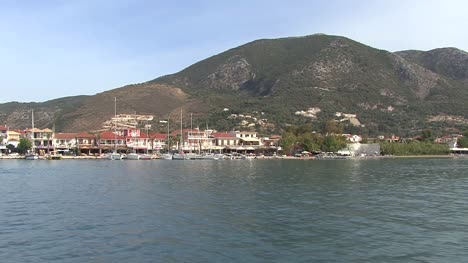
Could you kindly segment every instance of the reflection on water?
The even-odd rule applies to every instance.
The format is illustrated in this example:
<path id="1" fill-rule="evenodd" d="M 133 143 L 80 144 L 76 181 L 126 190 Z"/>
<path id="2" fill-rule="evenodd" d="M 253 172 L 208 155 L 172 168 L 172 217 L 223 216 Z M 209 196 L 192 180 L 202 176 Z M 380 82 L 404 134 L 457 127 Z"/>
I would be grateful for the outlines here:
<path id="1" fill-rule="evenodd" d="M 391 261 L 435 261 L 462 262 L 468 255 L 465 247 L 468 240 L 467 224 L 468 184 L 468 160 L 338 160 L 310 161 L 291 160 L 169 161 L 36 161 L 0 161 L 0 191 L 2 195 L 0 206 L 0 257 L 8 262 L 257 262 L 366 261 L 374 262 Z"/>

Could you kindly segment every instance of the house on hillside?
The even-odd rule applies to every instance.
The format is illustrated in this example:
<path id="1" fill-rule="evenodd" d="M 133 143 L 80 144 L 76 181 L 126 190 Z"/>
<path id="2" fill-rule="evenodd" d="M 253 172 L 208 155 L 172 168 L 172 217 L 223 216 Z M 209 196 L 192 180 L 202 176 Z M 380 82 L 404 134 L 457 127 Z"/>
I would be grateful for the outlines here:
<path id="1" fill-rule="evenodd" d="M 362 141 L 362 137 L 358 135 L 346 134 L 342 134 L 346 139 L 348 142 L 355 143 L 360 143 Z"/>
<path id="2" fill-rule="evenodd" d="M 448 135 L 441 137 L 435 139 L 435 143 L 443 144 L 447 144 L 450 148 L 455 148 L 457 147 L 457 143 L 459 138 L 463 137 L 463 135 L 455 134 L 450 134 L 452 135 Z"/>

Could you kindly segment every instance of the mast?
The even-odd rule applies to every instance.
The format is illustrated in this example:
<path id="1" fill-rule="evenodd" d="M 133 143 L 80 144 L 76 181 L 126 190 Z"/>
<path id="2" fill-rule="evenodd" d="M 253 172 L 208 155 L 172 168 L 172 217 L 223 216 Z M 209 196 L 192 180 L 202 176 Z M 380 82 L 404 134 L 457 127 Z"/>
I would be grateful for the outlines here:
<path id="1" fill-rule="evenodd" d="M 147 119 L 145 127 L 146 131 L 146 141 L 147 143 L 145 149 L 146 149 L 145 153 L 148 154 L 148 143 L 150 142 L 149 135 L 149 131 L 148 133 L 149 128 L 148 124 L 148 120 Z M 153 153 L 153 148 L 152 151 Z"/>
<path id="2" fill-rule="evenodd" d="M 32 131 L 31 129 L 32 135 L 32 151 L 34 155 L 35 153 L 35 147 L 34 132 L 34 111 L 32 108 Z"/>
<path id="3" fill-rule="evenodd" d="M 180 117 L 181 117 L 180 129 L 181 133 L 180 138 L 180 146 L 179 150 L 182 151 L 183 151 L 182 142 L 183 144 L 183 137 L 182 122 L 182 110 L 181 108 L 181 113 Z"/>
<path id="4" fill-rule="evenodd" d="M 116 120 L 116 97 L 114 97 L 114 150 L 115 154 L 117 152 L 116 137 L 117 128 L 116 125 L 117 127 Z"/>
<path id="5" fill-rule="evenodd" d="M 170 139 L 169 135 L 170 137 L 169 132 L 169 120 L 170 120 L 168 117 L 167 126 L 167 143 L 168 153 L 170 153 Z"/>
<path id="6" fill-rule="evenodd" d="M 190 131 L 188 136 L 189 148 L 190 146 L 189 150 L 191 154 L 192 152 L 192 142 L 189 140 L 194 138 L 192 138 L 193 136 L 192 132 L 193 130 L 192 115 L 192 113 L 190 113 Z"/>

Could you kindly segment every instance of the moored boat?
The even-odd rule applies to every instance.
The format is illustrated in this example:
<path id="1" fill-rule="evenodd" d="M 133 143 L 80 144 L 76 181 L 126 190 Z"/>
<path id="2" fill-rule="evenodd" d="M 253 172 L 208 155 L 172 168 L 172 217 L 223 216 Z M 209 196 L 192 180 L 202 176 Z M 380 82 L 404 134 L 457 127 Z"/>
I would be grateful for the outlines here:
<path id="1" fill-rule="evenodd" d="M 27 154 L 24 159 L 27 160 L 38 160 L 39 158 L 39 156 L 35 154 Z"/>
<path id="2" fill-rule="evenodd" d="M 46 156 L 47 160 L 62 160 L 62 155 L 58 154 L 49 154 Z"/>
<path id="3" fill-rule="evenodd" d="M 112 160 L 122 160 L 123 156 L 121 154 L 114 152 L 110 153 L 109 153 L 104 156 L 105 159 Z"/>
<path id="4" fill-rule="evenodd" d="M 131 154 L 127 154 L 127 159 L 130 160 L 139 160 L 141 156 L 139 154 L 135 153 L 129 153 Z"/>
<path id="5" fill-rule="evenodd" d="M 160 157 L 160 159 L 165 160 L 171 160 L 173 159 L 173 155 L 169 153 L 164 153 L 166 154 L 161 154 Z"/>
<path id="6" fill-rule="evenodd" d="M 172 160 L 187 160 L 189 159 L 187 155 L 183 152 L 178 153 L 172 155 Z"/>
<path id="7" fill-rule="evenodd" d="M 154 157 L 150 154 L 144 154 L 140 155 L 139 161 L 140 160 L 150 160 Z"/>

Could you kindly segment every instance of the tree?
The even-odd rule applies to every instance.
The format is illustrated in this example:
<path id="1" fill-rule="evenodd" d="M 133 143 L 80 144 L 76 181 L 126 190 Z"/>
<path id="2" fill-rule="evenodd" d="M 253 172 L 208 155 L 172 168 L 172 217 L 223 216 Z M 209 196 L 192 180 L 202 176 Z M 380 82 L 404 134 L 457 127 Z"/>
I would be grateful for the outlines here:
<path id="1" fill-rule="evenodd" d="M 433 137 L 432 132 L 430 129 L 425 129 L 427 130 L 423 130 L 421 135 L 422 141 L 429 142 L 433 141 Z"/>
<path id="2" fill-rule="evenodd" d="M 24 138 L 21 138 L 17 148 L 19 152 L 19 153 L 23 154 L 27 152 L 28 150 L 32 148 L 32 142 Z"/>
<path id="3" fill-rule="evenodd" d="M 322 143 L 322 138 L 316 134 L 313 134 L 309 133 L 302 136 L 301 136 L 300 140 L 304 148 L 304 150 L 311 152 L 316 152 L 320 151 L 320 146 Z"/>
<path id="4" fill-rule="evenodd" d="M 323 132 L 325 134 L 342 134 L 344 129 L 341 123 L 336 122 L 338 121 L 332 120 L 330 120 L 326 122 L 325 125 Z"/>
<path id="5" fill-rule="evenodd" d="M 282 137 L 281 141 L 280 143 L 283 148 L 283 151 L 286 153 L 291 153 L 294 149 L 297 141 L 297 137 L 291 132 L 286 132 Z"/>
<path id="6" fill-rule="evenodd" d="M 9 144 L 5 147 L 10 151 L 8 152 L 13 152 L 15 150 L 15 146 L 11 144 Z"/>
<path id="7" fill-rule="evenodd" d="M 336 152 L 346 147 L 346 140 L 343 136 L 329 135 L 327 136 L 325 136 L 322 146 L 322 151 L 327 152 Z"/>
<path id="8" fill-rule="evenodd" d="M 457 143 L 457 147 L 460 148 L 468 148 L 468 136 L 465 135 L 464 137 L 458 138 Z"/>

